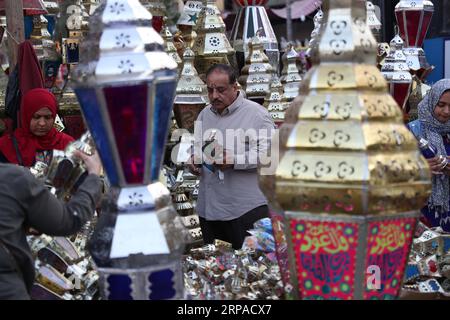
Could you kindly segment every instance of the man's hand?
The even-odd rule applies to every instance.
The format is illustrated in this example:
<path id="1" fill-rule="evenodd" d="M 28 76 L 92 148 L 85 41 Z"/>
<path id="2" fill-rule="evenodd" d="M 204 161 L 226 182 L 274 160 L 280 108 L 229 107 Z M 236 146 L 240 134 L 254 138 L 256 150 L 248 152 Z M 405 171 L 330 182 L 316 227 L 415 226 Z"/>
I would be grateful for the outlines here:
<path id="1" fill-rule="evenodd" d="M 197 176 L 201 176 L 202 172 L 202 171 L 201 167 L 196 166 L 194 163 L 194 156 L 193 154 L 187 163 L 188 170 L 193 174 Z"/>
<path id="2" fill-rule="evenodd" d="M 96 152 L 91 156 L 90 156 L 79 150 L 75 150 L 77 151 L 74 151 L 74 156 L 80 159 L 84 162 L 86 169 L 87 170 L 89 174 L 94 174 L 98 176 L 100 176 L 102 169 L 102 165 L 97 152 Z"/>
<path id="3" fill-rule="evenodd" d="M 434 175 L 440 175 L 444 174 L 443 169 L 444 171 L 445 165 L 446 163 L 444 162 L 442 158 L 436 157 L 428 159 L 427 160 L 431 170 Z"/>

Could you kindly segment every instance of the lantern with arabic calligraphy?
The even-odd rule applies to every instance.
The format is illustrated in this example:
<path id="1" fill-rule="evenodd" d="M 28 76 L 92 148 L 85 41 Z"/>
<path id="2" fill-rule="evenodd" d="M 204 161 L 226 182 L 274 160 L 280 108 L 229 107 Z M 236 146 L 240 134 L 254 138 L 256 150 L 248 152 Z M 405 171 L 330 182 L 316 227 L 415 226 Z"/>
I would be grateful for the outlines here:
<path id="1" fill-rule="evenodd" d="M 377 43 L 366 23 L 366 9 L 364 0 L 326 0 L 323 7 L 325 15 L 316 47 L 312 52 L 314 64 L 302 81 L 299 95 L 286 112 L 285 122 L 280 129 L 280 160 L 274 175 L 265 175 L 260 169 L 260 186 L 270 201 L 281 272 L 290 283 L 297 298 L 306 299 L 394 299 L 399 293 L 419 211 L 428 198 L 430 189 L 430 174 L 428 165 L 418 149 L 416 140 L 403 123 L 403 116 L 400 108 L 388 92 L 386 81 L 376 66 Z M 289 258 L 286 265 L 286 251 Z"/>

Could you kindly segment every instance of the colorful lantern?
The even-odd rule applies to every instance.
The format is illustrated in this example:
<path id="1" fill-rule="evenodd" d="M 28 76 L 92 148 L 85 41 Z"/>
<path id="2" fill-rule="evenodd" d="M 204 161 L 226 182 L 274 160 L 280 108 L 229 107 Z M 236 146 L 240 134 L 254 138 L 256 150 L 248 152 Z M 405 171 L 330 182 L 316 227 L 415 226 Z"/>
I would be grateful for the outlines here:
<path id="1" fill-rule="evenodd" d="M 136 0 L 106 0 L 96 12 L 91 20 L 92 29 L 84 43 L 86 49 L 94 53 L 83 55 L 74 75 L 74 88 L 112 188 L 107 198 L 89 246 L 91 254 L 99 270 L 101 291 L 105 299 L 178 299 L 183 297 L 183 284 L 181 260 L 187 233 L 171 203 L 169 191 L 158 181 L 171 112 L 177 77 L 177 63 L 163 51 L 163 40 L 151 26 L 151 14 Z"/>
<path id="2" fill-rule="evenodd" d="M 396 5 L 395 12 L 397 23 L 399 27 L 401 35 L 405 42 L 405 52 L 407 60 L 407 63 L 413 73 L 418 75 L 419 79 L 424 79 L 432 70 L 432 68 L 427 61 L 422 46 L 426 36 L 434 11 L 434 6 L 432 2 L 427 0 L 402 0 Z"/>
<path id="3" fill-rule="evenodd" d="M 399 293 L 419 211 L 429 196 L 430 174 L 428 165 L 418 149 L 416 140 L 403 123 L 402 111 L 387 91 L 387 83 L 375 65 L 377 44 L 366 22 L 365 2 L 358 0 L 326 0 L 323 7 L 325 14 L 317 49 L 312 52 L 315 61 L 321 61 L 311 68 L 302 82 L 301 93 L 286 112 L 286 122 L 280 129 L 280 160 L 275 175 L 260 176 L 261 188 L 277 210 L 274 215 L 274 230 L 281 231 L 275 227 L 282 217 L 289 255 L 289 272 L 284 262 L 280 262 L 281 274 L 288 272 L 296 296 L 305 299 L 394 299 Z M 284 238 L 275 234 L 281 244 Z"/>
<path id="4" fill-rule="evenodd" d="M 230 37 L 232 45 L 236 51 L 236 57 L 239 69 L 243 67 L 246 59 L 249 53 L 249 44 L 251 40 L 256 34 L 259 29 L 260 31 L 260 41 L 262 42 L 265 52 L 269 59 L 269 63 L 273 66 L 279 67 L 280 55 L 278 47 L 278 42 L 264 6 L 267 0 L 236 0 L 236 2 L 240 7 L 233 26 Z M 278 70 L 274 71 L 278 74 Z"/>

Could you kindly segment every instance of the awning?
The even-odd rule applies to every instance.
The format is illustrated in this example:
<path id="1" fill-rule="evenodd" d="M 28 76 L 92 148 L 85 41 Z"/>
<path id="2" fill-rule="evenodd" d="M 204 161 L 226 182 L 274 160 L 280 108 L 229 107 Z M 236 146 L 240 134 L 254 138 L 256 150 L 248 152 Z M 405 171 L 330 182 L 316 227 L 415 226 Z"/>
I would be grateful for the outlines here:
<path id="1" fill-rule="evenodd" d="M 32 15 L 45 14 L 48 12 L 47 11 L 44 4 L 42 0 L 21 0 L 23 1 L 23 5 L 24 15 Z M 5 15 L 5 0 L 0 0 L 0 14 Z"/>
<path id="2" fill-rule="evenodd" d="M 316 10 L 321 6 L 322 2 L 321 0 L 298 0 L 291 3 L 291 19 L 298 19 L 306 16 L 312 13 Z M 282 18 L 287 19 L 287 11 L 286 7 L 279 9 L 268 9 L 276 15 Z"/>

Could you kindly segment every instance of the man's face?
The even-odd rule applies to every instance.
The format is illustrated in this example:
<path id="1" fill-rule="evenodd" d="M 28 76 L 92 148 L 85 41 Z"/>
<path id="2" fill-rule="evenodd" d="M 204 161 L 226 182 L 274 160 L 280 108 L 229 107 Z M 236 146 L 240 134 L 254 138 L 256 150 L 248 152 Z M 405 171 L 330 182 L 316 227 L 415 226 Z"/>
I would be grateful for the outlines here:
<path id="1" fill-rule="evenodd" d="M 448 122 L 450 119 L 450 91 L 446 91 L 441 97 L 435 108 L 434 113 L 435 118 L 439 121 L 439 122 L 444 123 Z"/>
<path id="2" fill-rule="evenodd" d="M 235 100 L 237 96 L 238 89 L 236 83 L 232 84 L 229 83 L 229 77 L 226 73 L 218 71 L 213 71 L 208 77 L 206 81 L 209 99 L 211 104 L 216 110 L 221 111 L 231 105 Z"/>
<path id="3" fill-rule="evenodd" d="M 55 120 L 53 116 L 51 110 L 46 107 L 42 108 L 35 113 L 31 119 L 30 124 L 30 132 L 36 136 L 45 136 L 52 128 Z"/>

